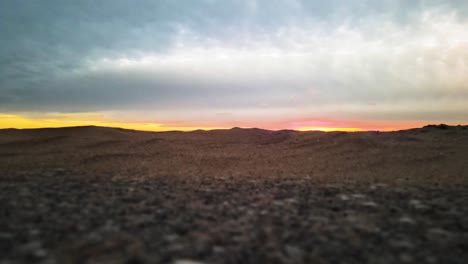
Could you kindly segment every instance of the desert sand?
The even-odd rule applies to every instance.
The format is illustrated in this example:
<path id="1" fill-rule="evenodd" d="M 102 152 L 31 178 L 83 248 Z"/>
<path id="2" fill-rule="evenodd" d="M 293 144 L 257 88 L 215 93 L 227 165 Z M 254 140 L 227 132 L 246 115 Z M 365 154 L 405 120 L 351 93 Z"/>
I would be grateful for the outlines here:
<path id="1" fill-rule="evenodd" d="M 306 263 L 466 263 L 468 257 L 468 127 L 440 125 L 394 132 L 322 132 L 272 131 L 257 129 L 241 129 L 183 132 L 148 132 L 102 127 L 81 127 L 50 129 L 0 129 L 0 263 Z"/>

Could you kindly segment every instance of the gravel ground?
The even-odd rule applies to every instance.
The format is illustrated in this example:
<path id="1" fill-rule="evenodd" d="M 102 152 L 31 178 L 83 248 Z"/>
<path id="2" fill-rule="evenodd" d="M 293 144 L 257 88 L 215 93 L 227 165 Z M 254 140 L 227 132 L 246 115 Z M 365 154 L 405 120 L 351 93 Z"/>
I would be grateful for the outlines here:
<path id="1" fill-rule="evenodd" d="M 30 173 L 17 173 L 0 176 L 0 263 L 175 263 L 179 264 L 202 263 L 468 263 L 468 186 L 461 184 L 444 185 L 434 184 L 415 185 L 405 184 L 362 183 L 349 181 L 336 183 L 315 183 L 306 178 L 244 177 L 150 177 L 134 179 L 112 177 L 108 175 L 84 176 L 72 171 L 59 169 Z"/>

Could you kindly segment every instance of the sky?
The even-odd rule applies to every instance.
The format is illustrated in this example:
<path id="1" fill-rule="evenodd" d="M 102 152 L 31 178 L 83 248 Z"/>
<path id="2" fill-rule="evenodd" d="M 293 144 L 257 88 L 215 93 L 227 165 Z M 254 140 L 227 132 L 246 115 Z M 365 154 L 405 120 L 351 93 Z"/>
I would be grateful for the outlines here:
<path id="1" fill-rule="evenodd" d="M 421 126 L 432 123 L 468 124 L 468 0 L 361 0 L 316 0 L 120 0 L 80 1 L 48 0 L 37 1 L 17 0 L 1 0 L 0 7 L 0 128 L 26 128 L 92 125 L 114 126 L 146 130 L 184 130 L 241 127 L 258 127 L 268 129 L 327 130 L 394 130 Z"/>

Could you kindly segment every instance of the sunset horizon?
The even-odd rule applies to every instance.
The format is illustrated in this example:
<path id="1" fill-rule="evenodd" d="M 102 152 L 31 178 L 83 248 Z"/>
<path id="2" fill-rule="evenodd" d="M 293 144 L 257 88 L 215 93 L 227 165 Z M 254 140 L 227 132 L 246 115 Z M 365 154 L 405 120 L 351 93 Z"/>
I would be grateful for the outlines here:
<path id="1" fill-rule="evenodd" d="M 151 130 L 190 130 L 202 128 L 255 127 L 268 129 L 377 130 L 385 131 L 415 127 L 433 123 L 468 124 L 468 29 L 468 5 L 455 1 L 365 1 L 358 5 L 345 1 L 336 2 L 279 0 L 275 1 L 224 1 L 210 0 L 188 3 L 146 0 L 134 6 L 125 1 L 108 1 L 59 4 L 47 0 L 42 4 L 26 2 L 21 5 L 5 2 L 0 8 L 0 55 L 0 128 L 44 127 L 95 124 Z"/>
<path id="2" fill-rule="evenodd" d="M 462 122 L 450 122 L 439 121 L 398 122 L 394 123 L 382 122 L 342 121 L 334 120 L 318 120 L 314 122 L 297 120 L 290 121 L 276 122 L 268 124 L 257 124 L 236 122 L 230 123 L 223 123 L 218 126 L 209 126 L 203 125 L 175 123 L 171 126 L 149 122 L 129 123 L 95 119 L 89 117 L 100 117 L 100 115 L 88 114 L 79 118 L 75 115 L 66 115 L 60 114 L 49 116 L 49 118 L 34 119 L 16 115 L 10 115 L 0 114 L 0 129 L 27 129 L 56 128 L 92 126 L 129 129 L 145 131 L 161 132 L 170 131 L 185 131 L 206 130 L 229 129 L 237 127 L 242 128 L 255 128 L 269 130 L 317 131 L 332 132 L 338 131 L 347 132 L 353 132 L 376 131 L 386 132 L 418 128 L 429 125 L 434 125 L 443 124 L 455 126 L 460 125 L 467 125 Z"/>

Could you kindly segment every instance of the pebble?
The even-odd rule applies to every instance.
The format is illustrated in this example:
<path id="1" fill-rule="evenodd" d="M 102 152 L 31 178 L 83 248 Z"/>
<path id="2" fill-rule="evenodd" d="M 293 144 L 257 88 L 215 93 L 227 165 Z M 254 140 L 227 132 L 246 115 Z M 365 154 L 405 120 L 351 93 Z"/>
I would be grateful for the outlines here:
<path id="1" fill-rule="evenodd" d="M 214 246 L 212 250 L 213 250 L 213 253 L 217 254 L 221 254 L 225 252 L 225 251 L 224 247 L 220 246 Z"/>
<path id="2" fill-rule="evenodd" d="M 342 200 L 342 201 L 346 201 L 350 200 L 350 197 L 348 195 L 344 194 L 340 194 L 339 196 L 338 194 L 338 198 Z"/>
<path id="3" fill-rule="evenodd" d="M 38 236 L 40 234 L 40 230 L 36 229 L 31 229 L 33 230 L 29 230 L 29 235 L 32 236 Z"/>
<path id="4" fill-rule="evenodd" d="M 410 241 L 408 240 L 404 240 L 404 239 L 402 240 L 394 240 L 390 241 L 390 244 L 394 247 L 399 248 L 403 248 L 410 249 L 414 248 L 414 244 Z"/>
<path id="5" fill-rule="evenodd" d="M 413 199 L 409 201 L 409 205 L 415 208 L 416 209 L 424 209 L 428 207 L 421 202 L 421 201 L 414 199 Z"/>
<path id="6" fill-rule="evenodd" d="M 375 190 L 380 188 L 384 188 L 388 186 L 387 184 L 381 183 L 376 183 L 378 184 L 374 184 L 370 186 L 371 191 L 372 190 Z"/>
<path id="7" fill-rule="evenodd" d="M 65 172 L 66 170 L 62 168 L 57 168 L 52 171 L 56 174 L 60 174 Z"/>
<path id="8" fill-rule="evenodd" d="M 406 253 L 401 253 L 403 254 L 400 254 L 399 258 L 402 264 L 403 263 L 409 263 L 414 261 L 414 257 Z"/>
<path id="9" fill-rule="evenodd" d="M 293 259 L 301 260 L 304 256 L 304 251 L 300 248 L 296 246 L 291 245 L 287 245 L 285 248 L 286 253 Z"/>
<path id="10" fill-rule="evenodd" d="M 360 204 L 367 207 L 377 207 L 378 205 L 378 204 L 372 201 L 367 201 Z"/>
<path id="11" fill-rule="evenodd" d="M 33 255 L 39 258 L 43 258 L 47 256 L 48 254 L 46 250 L 41 248 L 36 250 L 33 253 Z"/>
<path id="12" fill-rule="evenodd" d="M 448 231 L 441 228 L 431 228 L 427 230 L 427 234 L 429 235 L 440 236 L 447 237 L 451 235 L 452 234 Z"/>
<path id="13" fill-rule="evenodd" d="M 177 240 L 179 237 L 177 234 L 170 234 L 165 236 L 165 240 L 169 242 L 173 242 Z"/>
<path id="14" fill-rule="evenodd" d="M 399 218 L 398 221 L 398 222 L 406 224 L 413 224 L 416 222 L 413 219 L 407 216 L 403 216 Z"/>

